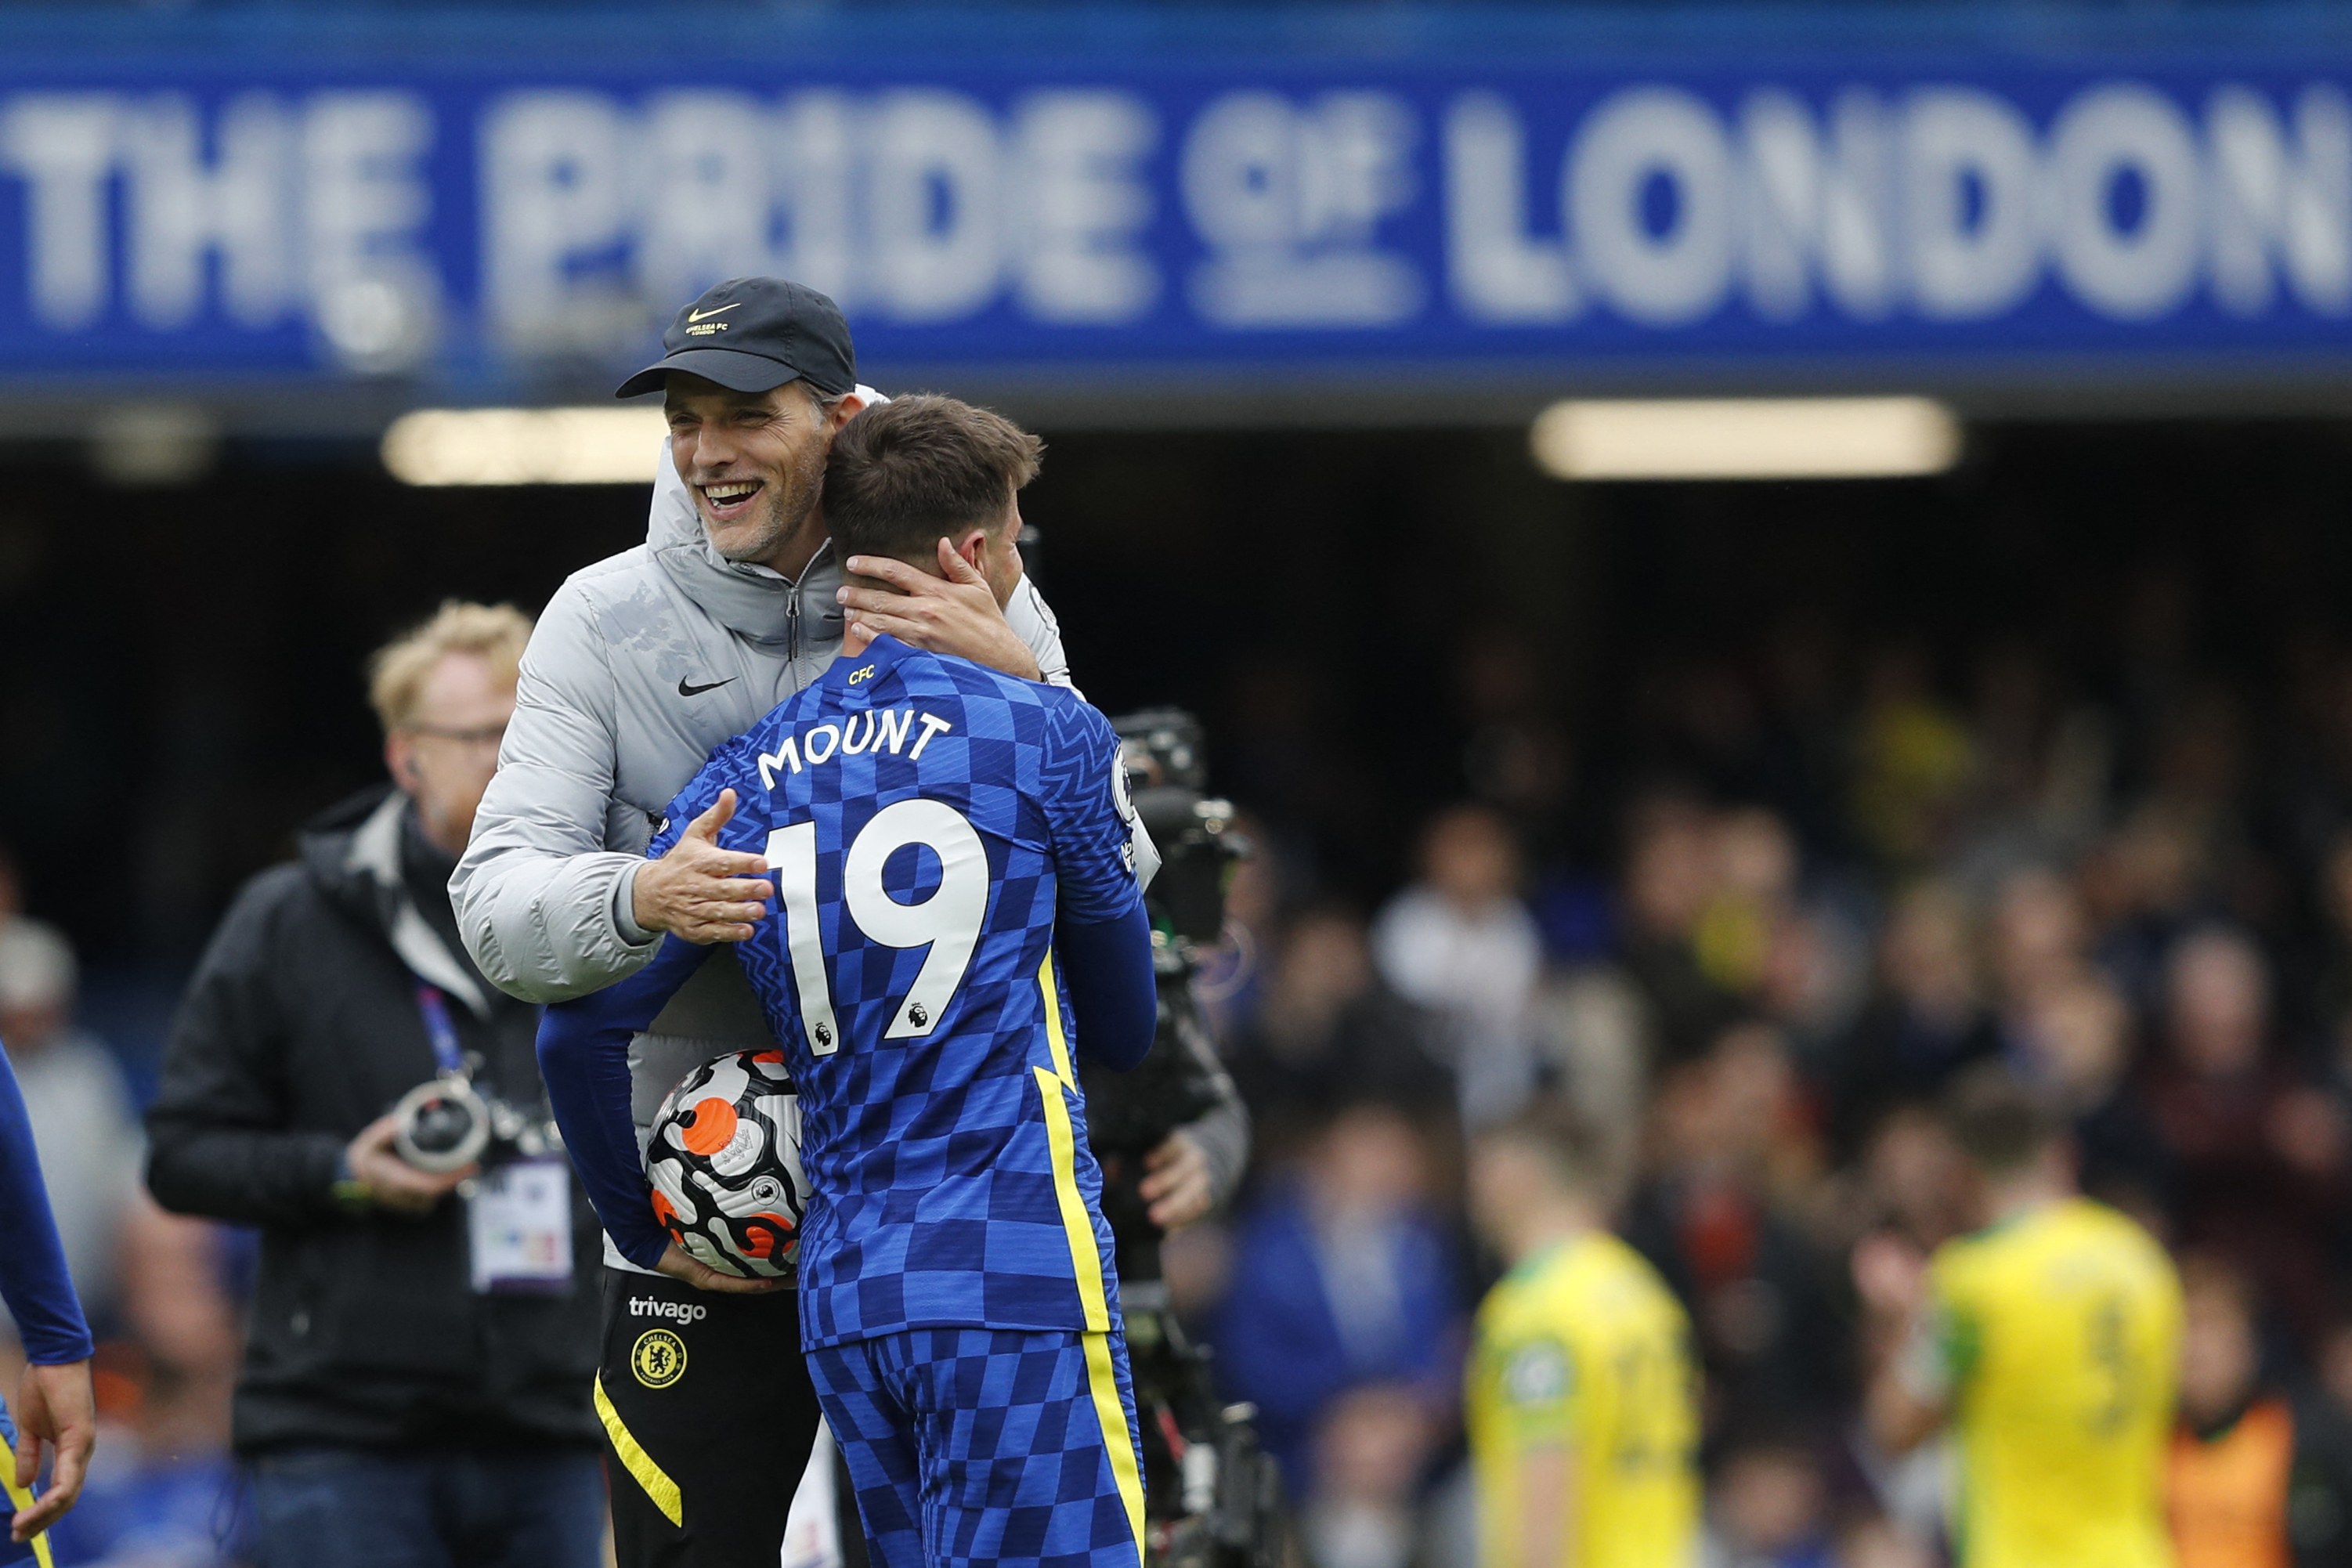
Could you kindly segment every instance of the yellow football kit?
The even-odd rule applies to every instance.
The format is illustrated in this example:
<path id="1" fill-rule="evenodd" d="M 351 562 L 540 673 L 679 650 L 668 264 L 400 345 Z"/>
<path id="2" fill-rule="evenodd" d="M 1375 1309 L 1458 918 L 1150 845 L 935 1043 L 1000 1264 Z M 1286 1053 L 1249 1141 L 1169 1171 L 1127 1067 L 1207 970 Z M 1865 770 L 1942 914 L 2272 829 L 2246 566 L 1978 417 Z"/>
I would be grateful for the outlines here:
<path id="1" fill-rule="evenodd" d="M 1480 1310 L 1467 1388 L 1467 1421 L 1478 1495 L 1482 1564 L 1486 1568 L 1685 1568 L 1696 1557 L 1700 1512 L 1696 1458 L 1699 1423 L 1687 1316 L 1644 1258 L 1613 1236 L 1594 1232 L 1530 1258 L 1493 1289 Z M 1524 1468 L 1530 1457 L 1560 1465 L 1571 1522 L 1557 1557 L 1544 1565 L 1527 1562 Z"/>
<path id="2" fill-rule="evenodd" d="M 1954 1550 L 1961 1568 L 2168 1568 L 2172 1562 L 2164 1513 L 2164 1469 L 2174 1407 L 2182 1310 L 2177 1276 L 2161 1247 L 2122 1214 L 2080 1198 L 2061 1202 L 1942 1247 L 1932 1260 L 1933 1338 L 1922 1373 L 1948 1402 L 1958 1464 L 1953 1521 Z"/>

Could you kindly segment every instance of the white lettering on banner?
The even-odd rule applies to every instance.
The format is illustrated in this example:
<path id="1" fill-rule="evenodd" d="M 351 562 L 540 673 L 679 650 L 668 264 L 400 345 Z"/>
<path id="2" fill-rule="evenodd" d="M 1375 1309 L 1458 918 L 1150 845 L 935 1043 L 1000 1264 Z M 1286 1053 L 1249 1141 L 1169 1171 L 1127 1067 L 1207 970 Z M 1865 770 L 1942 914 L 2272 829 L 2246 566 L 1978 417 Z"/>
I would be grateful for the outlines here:
<path id="1" fill-rule="evenodd" d="M 2352 110 L 2340 89 L 2313 83 L 2296 100 L 2294 149 L 2269 100 L 2245 88 L 2225 85 L 2214 92 L 2207 113 L 2214 204 L 2213 288 L 2222 307 L 2241 316 L 2259 316 L 2271 307 L 2274 292 L 2272 257 L 2278 256 L 2297 298 L 2308 310 L 2337 317 L 2352 310 Z"/>
<path id="2" fill-rule="evenodd" d="M 0 199 L 21 215 L 23 294 L 0 308 L 43 332 L 271 331 L 308 314 L 322 353 L 340 367 L 375 374 L 425 363 L 453 309 L 432 232 L 479 234 L 480 321 L 505 351 L 621 357 L 696 290 L 726 275 L 774 270 L 832 292 L 858 321 L 924 328 L 1003 317 L 1074 335 L 1154 322 L 1237 342 L 1270 332 L 1417 329 L 1571 335 L 1599 312 L 1654 333 L 1683 333 L 1729 310 L 1797 332 L 1808 321 L 1996 322 L 2046 289 L 2095 321 L 2160 321 L 2204 299 L 2245 320 L 2289 310 L 2352 318 L 2352 96 L 2326 80 L 2275 90 L 2221 80 L 2189 97 L 2123 79 L 2087 81 L 2032 117 L 2003 93 L 1958 83 L 1835 86 L 1802 92 L 1763 80 L 1714 100 L 1668 82 L 1630 82 L 1560 118 L 1503 89 L 1471 85 L 1425 110 L 1401 92 L 1366 89 L 1223 91 L 1175 121 L 1139 90 L 1055 86 L 994 100 L 950 88 L 655 90 L 518 89 L 491 95 L 475 125 L 439 124 L 429 98 L 408 89 L 0 92 Z M 478 213 L 436 212 L 427 158 L 445 138 L 472 146 Z"/>
<path id="3" fill-rule="evenodd" d="M 2148 319 L 2169 313 L 2184 302 L 2196 283 L 2205 231 L 2199 153 L 2187 119 L 2170 100 L 2142 86 L 2117 84 L 2094 88 L 2069 101 L 2050 132 L 2043 199 L 2059 272 L 2077 296 L 2102 314 L 2121 320 Z M 2119 187 L 2127 174 L 2137 188 L 2138 212 L 2128 226 L 2118 222 Z"/>
<path id="4" fill-rule="evenodd" d="M 721 91 L 682 91 L 658 95 L 645 107 L 642 125 L 624 141 L 640 162 L 628 182 L 639 203 L 634 258 L 637 287 L 646 300 L 688 300 L 716 279 L 774 271 L 770 237 L 769 163 L 774 135 L 769 110 L 748 94 Z"/>
<path id="5" fill-rule="evenodd" d="M 106 204 L 107 183 L 116 157 L 116 100 L 103 94 L 28 94 L 11 100 L 0 120 L 0 161 L 27 185 L 27 268 L 34 318 L 51 330 L 70 331 L 92 324 L 106 308 L 110 266 Z"/>
<path id="6" fill-rule="evenodd" d="M 1020 262 L 1019 297 L 1028 314 L 1048 322 L 1116 324 L 1144 317 L 1158 300 L 1160 274 L 1137 248 L 1140 236 L 1152 216 L 1152 195 L 1140 164 L 1158 144 L 1158 121 L 1146 106 L 1129 94 L 1107 91 L 1059 91 L 1031 96 L 1016 110 L 1013 136 L 1019 177 L 1010 194 L 1024 200 L 1016 225 Z"/>
<path id="7" fill-rule="evenodd" d="M 1496 95 L 1478 91 L 1456 99 L 1447 116 L 1445 140 L 1448 277 L 1455 304 L 1472 321 L 1493 325 L 1555 323 L 1570 320 L 1584 307 L 1561 243 L 1533 237 L 1526 213 L 1525 133 L 1508 103 Z"/>
<path id="8" fill-rule="evenodd" d="M 810 90 L 790 97 L 777 112 L 776 152 L 770 171 L 770 187 L 777 205 L 782 231 L 774 252 L 780 272 L 827 294 L 846 309 L 856 308 L 858 268 L 854 213 L 856 171 L 853 161 L 852 107 L 845 94 Z"/>
<path id="9" fill-rule="evenodd" d="M 421 165 L 434 141 L 435 121 L 426 105 L 407 92 L 376 90 L 321 93 L 308 104 L 301 133 L 309 293 L 321 334 L 347 364 L 362 371 L 404 370 L 424 360 L 435 344 L 441 309 L 439 276 L 422 248 L 422 232 L 431 214 L 431 192 Z"/>
<path id="10" fill-rule="evenodd" d="M 2038 186 L 2032 130 L 2017 109 L 1975 89 L 1926 89 L 1911 97 L 1904 119 L 1905 239 L 1909 267 L 1911 300 L 1923 317 L 1942 321 L 1982 319 L 2013 309 L 2034 289 L 2040 267 Z"/>
<path id="11" fill-rule="evenodd" d="M 1570 155 L 1564 205 L 1589 285 L 1627 318 L 1654 327 L 1681 324 L 1713 313 L 1732 282 L 1734 206 L 1731 153 L 1719 119 L 1706 103 L 1680 89 L 1643 88 L 1615 94 L 1585 120 Z M 1646 209 L 1654 181 L 1663 181 L 1674 203 L 1669 221 L 1654 226 Z"/>
<path id="12" fill-rule="evenodd" d="M 577 264 L 584 256 L 618 250 L 628 235 L 630 211 L 624 149 L 625 126 L 621 110 L 607 96 L 584 90 L 514 93 L 494 102 L 481 129 L 481 215 L 485 246 L 485 310 L 495 331 L 512 346 L 528 350 L 585 352 L 602 350 L 641 332 L 645 308 L 609 276 L 583 275 Z"/>
<path id="13" fill-rule="evenodd" d="M 52 330 L 74 331 L 108 316 L 119 264 L 131 318 L 156 331 L 184 330 L 211 308 L 244 328 L 269 329 L 307 306 L 331 346 L 365 368 L 411 362 L 428 342 L 439 282 L 417 244 L 430 200 L 417 163 L 432 141 L 432 116 L 414 93 L 388 91 L 320 92 L 299 100 L 264 92 L 244 93 L 209 110 L 189 95 L 26 94 L 0 106 L 0 167 L 26 183 L 28 299 L 34 319 Z M 119 180 L 122 194 L 120 245 L 110 226 L 110 194 Z"/>
<path id="14" fill-rule="evenodd" d="M 1738 121 L 1748 164 L 1741 186 L 1742 254 L 1748 297 L 1757 314 L 1772 321 L 1793 321 L 1812 306 L 1816 270 L 1821 290 L 1843 314 L 1864 321 L 1884 317 L 1893 307 L 1895 268 L 1890 225 L 1889 130 L 1882 100 L 1864 89 L 1845 89 L 1832 102 L 1826 128 L 1817 127 L 1810 110 L 1790 94 L 1768 88 L 1748 97 Z"/>
<path id="15" fill-rule="evenodd" d="M 204 300 L 207 260 L 218 258 L 221 301 L 227 314 L 246 327 L 266 327 L 280 320 L 291 301 L 294 234 L 288 219 L 289 127 L 283 103 L 269 94 L 246 94 L 227 103 L 218 118 L 213 156 L 205 157 L 204 128 L 195 101 L 180 95 L 160 95 L 141 104 L 125 128 L 130 221 L 128 286 L 132 311 L 146 324 L 163 331 L 184 326 L 197 315 Z"/>
<path id="16" fill-rule="evenodd" d="M 963 95 L 942 91 L 912 90 L 885 94 L 864 128 L 873 158 L 866 186 L 877 305 L 892 320 L 913 322 L 950 320 L 972 314 L 996 297 L 1003 269 L 997 130 L 992 119 L 979 104 Z"/>
<path id="17" fill-rule="evenodd" d="M 1329 92 L 1302 108 L 1272 92 L 1231 93 L 1213 101 L 1194 123 L 1182 149 L 1180 175 L 1187 212 L 1214 257 L 1193 271 L 1189 289 L 1196 310 L 1212 325 L 1229 328 L 1368 328 L 1400 324 L 1421 310 L 1426 289 L 1416 267 L 1376 244 L 1378 226 L 1407 207 L 1416 195 L 1410 157 L 1418 130 L 1410 108 L 1388 93 Z"/>

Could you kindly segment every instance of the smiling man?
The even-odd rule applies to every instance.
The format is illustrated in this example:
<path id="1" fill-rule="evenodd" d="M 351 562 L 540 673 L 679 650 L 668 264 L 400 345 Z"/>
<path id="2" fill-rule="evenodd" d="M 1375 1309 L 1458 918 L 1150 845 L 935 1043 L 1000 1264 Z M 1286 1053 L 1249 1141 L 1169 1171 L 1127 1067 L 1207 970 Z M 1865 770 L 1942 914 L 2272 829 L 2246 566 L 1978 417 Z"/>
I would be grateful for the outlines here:
<path id="1" fill-rule="evenodd" d="M 720 849 L 709 834 L 688 834 L 659 860 L 642 858 L 662 810 L 717 747 L 823 674 L 844 637 L 843 577 L 818 505 L 833 434 L 864 405 L 847 324 L 829 298 L 781 279 L 744 279 L 719 285 L 679 312 L 664 336 L 665 357 L 620 386 L 623 398 L 663 392 L 671 435 L 646 544 L 576 572 L 548 604 L 522 661 L 517 709 L 452 889 L 464 940 L 490 981 L 524 1000 L 556 1003 L 592 994 L 643 968 L 668 934 L 719 948 L 630 1047 L 633 1101 L 641 1141 L 663 1097 L 688 1069 L 719 1054 L 773 1045 L 730 945 L 751 936 L 773 890 L 761 857 Z M 653 1274 L 622 1259 L 608 1239 L 604 1358 L 596 1404 L 607 1433 L 616 1541 L 623 1568 L 777 1562 L 792 1488 L 808 1455 L 819 1414 L 800 1352 L 795 1298 L 711 1273 L 673 1248 Z M 1068 683 L 1057 630 L 1033 585 L 1023 580 L 1004 603 L 984 575 L 959 557 L 937 577 L 887 561 L 869 574 L 907 591 L 851 590 L 847 611 L 869 629 L 1021 677 Z M 651 1366 L 637 1348 L 656 1331 L 679 1352 Z"/>

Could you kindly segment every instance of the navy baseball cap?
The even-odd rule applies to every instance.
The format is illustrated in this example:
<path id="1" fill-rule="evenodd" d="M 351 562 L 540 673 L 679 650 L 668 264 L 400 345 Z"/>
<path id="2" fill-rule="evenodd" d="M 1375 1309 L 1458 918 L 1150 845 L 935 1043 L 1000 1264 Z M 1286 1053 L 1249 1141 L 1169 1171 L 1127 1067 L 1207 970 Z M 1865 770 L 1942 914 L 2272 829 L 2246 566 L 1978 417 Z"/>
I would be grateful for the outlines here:
<path id="1" fill-rule="evenodd" d="M 686 372 L 740 393 L 764 392 L 799 379 L 827 396 L 846 394 L 856 386 L 854 347 L 846 322 L 835 303 L 824 294 L 793 282 L 775 278 L 744 278 L 719 284 L 680 310 L 662 337 L 666 357 L 625 380 L 614 395 L 625 399 L 664 389 L 668 373 Z"/>

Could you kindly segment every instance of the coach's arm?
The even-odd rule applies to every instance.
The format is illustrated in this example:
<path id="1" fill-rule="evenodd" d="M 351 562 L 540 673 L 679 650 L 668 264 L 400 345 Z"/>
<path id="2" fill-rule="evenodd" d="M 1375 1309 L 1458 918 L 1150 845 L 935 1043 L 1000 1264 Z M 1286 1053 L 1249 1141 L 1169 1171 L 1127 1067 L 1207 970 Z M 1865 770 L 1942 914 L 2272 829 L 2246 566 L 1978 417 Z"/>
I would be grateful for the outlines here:
<path id="1" fill-rule="evenodd" d="M 580 588 L 567 583 L 541 616 L 520 664 L 515 711 L 501 746 L 499 764 L 477 813 L 471 841 L 450 884 L 462 940 L 483 974 L 502 990 L 524 1001 L 552 1004 L 588 994 L 635 973 L 651 960 L 663 938 L 657 931 L 634 942 L 620 923 L 619 905 L 642 858 L 607 847 L 605 830 L 615 781 L 617 689 L 592 606 Z"/>

